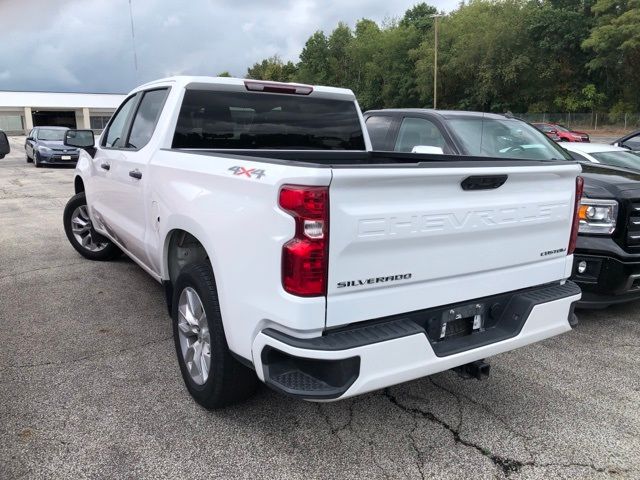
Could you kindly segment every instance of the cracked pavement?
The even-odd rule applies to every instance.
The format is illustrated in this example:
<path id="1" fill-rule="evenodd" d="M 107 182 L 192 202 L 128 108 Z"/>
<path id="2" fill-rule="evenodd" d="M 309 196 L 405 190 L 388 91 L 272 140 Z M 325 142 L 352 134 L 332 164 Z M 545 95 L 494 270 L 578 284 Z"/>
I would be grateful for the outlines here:
<path id="1" fill-rule="evenodd" d="M 68 245 L 61 223 L 63 206 L 72 193 L 72 169 L 37 169 L 24 161 L 23 138 L 13 138 L 13 154 L 0 162 L 0 474 L 1 479 L 162 478 L 439 478 L 498 478 L 521 479 L 574 478 L 640 478 L 640 325 L 637 303 L 593 312 L 579 312 L 580 326 L 573 332 L 490 359 L 492 374 L 488 381 L 463 380 L 451 371 L 337 403 L 309 403 L 288 398 L 264 388 L 247 403 L 219 412 L 207 412 L 194 403 L 184 388 L 175 357 L 161 286 L 126 258 L 104 264 L 84 260 Z"/>

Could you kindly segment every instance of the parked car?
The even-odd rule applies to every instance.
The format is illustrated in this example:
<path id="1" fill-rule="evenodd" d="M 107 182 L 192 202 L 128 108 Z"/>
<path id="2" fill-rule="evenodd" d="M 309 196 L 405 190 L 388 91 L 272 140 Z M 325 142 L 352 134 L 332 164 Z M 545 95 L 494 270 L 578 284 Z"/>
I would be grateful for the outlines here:
<path id="1" fill-rule="evenodd" d="M 78 159 L 79 149 L 64 145 L 64 138 L 65 134 L 69 129 L 65 127 L 34 127 L 27 137 L 25 142 L 26 162 L 33 162 L 35 166 L 39 168 L 45 165 L 75 165 Z"/>
<path id="2" fill-rule="evenodd" d="M 536 160 L 571 160 L 570 155 L 539 130 L 524 121 L 507 115 L 462 111 L 451 111 L 424 109 L 388 109 L 365 112 L 364 116 L 374 150 L 447 154 L 452 155 L 489 156 L 500 158 Z"/>
<path id="3" fill-rule="evenodd" d="M 581 184 L 577 162 L 567 162 L 545 136 L 534 163 L 499 154 L 471 164 L 439 155 L 373 152 L 354 93 L 344 89 L 224 78 L 176 77 L 143 85 L 130 93 L 108 124 L 92 156 L 81 151 L 74 181 L 75 193 L 64 210 L 64 227 L 71 245 L 87 259 L 106 260 L 124 252 L 164 286 L 171 315 L 178 363 L 188 391 L 203 406 L 214 409 L 248 397 L 260 379 L 276 390 L 304 399 L 331 400 L 348 397 L 460 366 L 479 375 L 488 372 L 481 359 L 566 332 L 576 323 L 572 305 L 580 298 L 580 289 L 566 278 L 572 267 Z M 72 130 L 66 133 L 66 144 L 81 148 L 93 144 L 93 132 Z"/>
<path id="4" fill-rule="evenodd" d="M 559 135 L 558 134 L 558 129 L 550 125 L 544 124 L 537 124 L 535 123 L 531 125 L 533 125 L 541 131 L 546 135 L 552 140 L 556 142 L 558 142 L 561 140 Z"/>
<path id="5" fill-rule="evenodd" d="M 640 171 L 640 152 L 631 151 L 625 148 L 613 146 L 608 144 L 584 143 L 568 143 L 562 145 L 576 161 L 587 162 L 630 169 Z"/>
<path id="6" fill-rule="evenodd" d="M 10 145 L 6 133 L 1 130 L 0 131 L 0 159 L 3 159 L 6 155 L 10 153 Z"/>
<path id="7" fill-rule="evenodd" d="M 615 146 L 626 148 L 630 150 L 636 151 L 640 151 L 640 130 L 631 133 L 618 139 L 612 143 Z"/>
<path id="8" fill-rule="evenodd" d="M 550 128 L 555 129 L 558 136 L 560 142 L 590 142 L 590 138 L 588 134 L 584 132 L 572 130 L 560 124 L 552 123 L 534 123 L 533 125 L 540 129 L 546 128 Z"/>

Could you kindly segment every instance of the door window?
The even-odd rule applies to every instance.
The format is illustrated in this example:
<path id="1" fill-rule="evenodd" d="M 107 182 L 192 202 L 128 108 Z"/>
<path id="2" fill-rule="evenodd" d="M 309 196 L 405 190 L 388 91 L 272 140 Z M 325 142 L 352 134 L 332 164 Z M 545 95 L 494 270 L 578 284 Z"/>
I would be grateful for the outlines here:
<path id="1" fill-rule="evenodd" d="M 398 135 L 394 150 L 401 152 L 411 152 L 416 145 L 438 147 L 445 150 L 446 142 L 438 127 L 431 121 L 423 118 L 408 118 L 403 119 Z"/>
<path id="2" fill-rule="evenodd" d="M 135 104 L 136 94 L 127 99 L 114 116 L 109 126 L 103 142 L 103 146 L 109 148 L 124 148 L 125 144 L 127 121 L 130 115 L 132 109 Z"/>
<path id="3" fill-rule="evenodd" d="M 134 119 L 128 142 L 127 147 L 138 149 L 146 145 L 150 140 L 163 107 L 169 89 L 159 89 L 145 92 L 143 99 L 141 101 Z"/>
<path id="4" fill-rule="evenodd" d="M 624 142 L 624 145 L 628 148 L 629 148 L 633 150 L 640 150 L 640 134 L 639 134 L 630 138 Z"/>
<path id="5" fill-rule="evenodd" d="M 386 116 L 378 115 L 370 117 L 366 120 L 366 125 L 372 144 L 373 150 L 384 150 L 388 149 L 387 144 L 393 120 L 391 116 Z"/>
<path id="6" fill-rule="evenodd" d="M 568 151 L 569 154 L 574 160 L 585 163 L 593 163 L 592 160 L 581 154 L 573 151 Z"/>

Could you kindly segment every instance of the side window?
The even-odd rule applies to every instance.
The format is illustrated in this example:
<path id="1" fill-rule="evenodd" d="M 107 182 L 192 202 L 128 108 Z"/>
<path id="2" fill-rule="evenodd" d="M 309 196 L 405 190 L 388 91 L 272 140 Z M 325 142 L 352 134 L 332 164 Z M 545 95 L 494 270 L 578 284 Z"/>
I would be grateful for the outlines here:
<path id="1" fill-rule="evenodd" d="M 109 126 L 103 141 L 103 146 L 109 148 L 123 148 L 125 140 L 126 132 L 125 130 L 128 118 L 135 103 L 136 95 L 133 95 L 126 100 L 114 116 Z"/>
<path id="2" fill-rule="evenodd" d="M 36 137 L 37 129 L 33 128 L 35 129 L 32 129 L 28 136 L 34 139 L 35 141 Z"/>
<path id="3" fill-rule="evenodd" d="M 579 162 L 588 163 L 594 163 L 594 162 L 583 155 L 573 151 L 568 151 L 569 155 L 575 160 Z"/>
<path id="4" fill-rule="evenodd" d="M 399 130 L 398 136 L 394 150 L 401 152 L 411 152 L 416 145 L 439 147 L 446 151 L 446 142 L 437 126 L 429 120 L 421 118 L 404 118 Z"/>
<path id="5" fill-rule="evenodd" d="M 133 123 L 127 146 L 133 148 L 140 148 L 147 144 L 150 140 L 163 107 L 169 89 L 159 89 L 145 92 L 137 111 Z"/>
<path id="6" fill-rule="evenodd" d="M 373 150 L 385 150 L 387 147 L 388 138 L 390 134 L 393 118 L 389 116 L 384 116 L 378 115 L 369 117 L 366 121 L 367 130 L 371 140 Z"/>
<path id="7" fill-rule="evenodd" d="M 639 134 L 630 138 L 624 142 L 624 145 L 633 150 L 640 150 L 640 134 Z"/>

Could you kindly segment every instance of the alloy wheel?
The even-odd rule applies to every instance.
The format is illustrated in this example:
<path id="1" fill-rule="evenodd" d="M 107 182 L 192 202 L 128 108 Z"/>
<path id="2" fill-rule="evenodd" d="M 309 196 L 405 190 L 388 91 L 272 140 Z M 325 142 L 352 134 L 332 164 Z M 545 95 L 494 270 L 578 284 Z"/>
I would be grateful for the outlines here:
<path id="1" fill-rule="evenodd" d="M 92 252 L 98 252 L 107 247 L 108 243 L 103 241 L 96 241 L 94 237 L 92 225 L 86 205 L 81 205 L 75 209 L 71 217 L 71 227 L 73 235 L 77 242 L 85 249 Z"/>
<path id="2" fill-rule="evenodd" d="M 185 287 L 181 293 L 178 304 L 178 331 L 182 355 L 188 372 L 194 383 L 202 386 L 207 380 L 209 375 L 211 363 L 211 342 L 206 313 L 201 300 L 196 291 L 190 287 Z"/>

